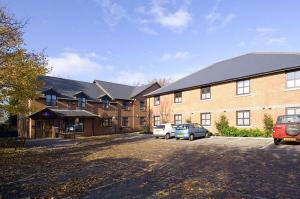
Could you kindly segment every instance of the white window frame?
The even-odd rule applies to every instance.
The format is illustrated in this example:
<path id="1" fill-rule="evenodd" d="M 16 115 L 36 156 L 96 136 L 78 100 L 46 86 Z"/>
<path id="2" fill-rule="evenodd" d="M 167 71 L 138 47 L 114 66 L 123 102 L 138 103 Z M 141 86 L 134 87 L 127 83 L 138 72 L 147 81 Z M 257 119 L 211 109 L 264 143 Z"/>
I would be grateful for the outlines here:
<path id="1" fill-rule="evenodd" d="M 287 89 L 296 88 L 300 88 L 300 70 L 297 71 L 289 72 L 286 73 L 286 87 Z"/>
<path id="2" fill-rule="evenodd" d="M 236 82 L 236 95 L 245 95 L 250 94 L 251 90 L 250 92 L 250 79 L 245 79 L 247 80 L 241 80 Z"/>
<path id="3" fill-rule="evenodd" d="M 182 92 L 177 92 L 175 93 L 174 94 L 174 103 L 182 103 Z"/>
<path id="4" fill-rule="evenodd" d="M 202 113 L 200 114 L 201 118 L 201 125 L 204 126 L 211 126 L 211 113 L 209 112 L 205 112 L 207 113 Z"/>
<path id="5" fill-rule="evenodd" d="M 154 97 L 154 106 L 156 106 L 160 105 L 160 96 L 156 97 Z"/>
<path id="6" fill-rule="evenodd" d="M 175 125 L 178 125 L 182 124 L 182 114 L 174 114 L 174 121 Z"/>
<path id="7" fill-rule="evenodd" d="M 209 85 L 208 87 L 204 87 L 200 89 L 201 95 L 201 100 L 204 100 L 211 99 L 211 88 Z"/>
<path id="8" fill-rule="evenodd" d="M 251 114 L 250 110 L 238 110 L 240 111 L 236 111 L 236 126 L 251 126 Z M 247 116 L 248 113 L 248 118 Z"/>
<path id="9" fill-rule="evenodd" d="M 286 110 L 286 114 L 289 115 L 300 114 L 300 107 L 287 107 Z M 293 112 L 292 114 L 290 113 Z"/>
<path id="10" fill-rule="evenodd" d="M 160 116 L 154 116 L 153 119 L 154 123 L 153 121 L 154 126 L 160 125 L 161 124 L 160 120 Z"/>

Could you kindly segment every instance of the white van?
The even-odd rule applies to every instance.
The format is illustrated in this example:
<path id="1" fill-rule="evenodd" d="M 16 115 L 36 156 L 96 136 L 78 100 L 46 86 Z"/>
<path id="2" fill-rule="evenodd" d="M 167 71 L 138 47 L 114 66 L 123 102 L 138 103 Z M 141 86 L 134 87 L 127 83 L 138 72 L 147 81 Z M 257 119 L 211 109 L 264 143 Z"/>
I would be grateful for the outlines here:
<path id="1" fill-rule="evenodd" d="M 174 125 L 170 123 L 165 123 L 167 124 L 162 124 L 155 126 L 154 125 L 153 134 L 156 137 L 154 138 L 165 137 L 163 138 L 168 139 L 172 137 L 175 137 L 175 125 Z"/>

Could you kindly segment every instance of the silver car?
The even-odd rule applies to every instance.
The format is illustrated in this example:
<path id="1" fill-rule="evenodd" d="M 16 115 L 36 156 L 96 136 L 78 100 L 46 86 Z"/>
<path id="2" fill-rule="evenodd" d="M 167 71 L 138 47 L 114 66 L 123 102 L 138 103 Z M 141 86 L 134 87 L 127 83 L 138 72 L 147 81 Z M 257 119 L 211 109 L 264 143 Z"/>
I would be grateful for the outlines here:
<path id="1" fill-rule="evenodd" d="M 179 125 L 176 127 L 175 136 L 176 140 L 181 139 L 188 139 L 191 141 L 195 139 L 196 138 L 206 137 L 207 138 L 209 137 L 209 133 L 207 129 L 206 129 L 202 126 L 200 124 L 194 123 L 186 123 L 188 124 L 183 124 Z"/>

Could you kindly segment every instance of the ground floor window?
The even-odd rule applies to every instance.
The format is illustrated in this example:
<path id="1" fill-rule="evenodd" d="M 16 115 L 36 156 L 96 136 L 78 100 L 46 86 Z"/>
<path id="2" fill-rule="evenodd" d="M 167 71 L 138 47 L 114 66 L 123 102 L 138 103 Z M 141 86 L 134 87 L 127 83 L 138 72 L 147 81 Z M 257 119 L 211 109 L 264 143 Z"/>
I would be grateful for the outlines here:
<path id="1" fill-rule="evenodd" d="M 204 126 L 211 126 L 211 113 L 201 113 L 200 117 L 201 115 L 201 125 Z"/>
<path id="2" fill-rule="evenodd" d="M 122 117 L 122 126 L 124 127 L 128 127 L 129 125 L 128 117 Z"/>
<path id="3" fill-rule="evenodd" d="M 160 125 L 160 116 L 154 116 L 154 126 Z"/>
<path id="4" fill-rule="evenodd" d="M 81 118 L 69 118 L 71 119 L 67 119 L 66 124 L 66 131 L 69 132 L 84 132 L 84 120 Z"/>
<path id="5" fill-rule="evenodd" d="M 140 125 L 141 126 L 145 126 L 146 120 L 145 122 L 145 117 L 140 117 L 140 123 L 139 121 Z"/>
<path id="6" fill-rule="evenodd" d="M 250 126 L 250 111 L 248 110 L 245 110 L 241 111 L 237 111 L 236 114 L 236 125 L 239 126 Z"/>
<path id="7" fill-rule="evenodd" d="M 286 113 L 287 115 L 291 115 L 300 114 L 300 107 L 289 107 L 287 108 L 286 109 Z"/>
<path id="8" fill-rule="evenodd" d="M 177 125 L 182 124 L 182 115 L 180 114 L 175 114 L 174 117 L 174 123 Z"/>
<path id="9" fill-rule="evenodd" d="M 102 121 L 102 127 L 112 127 L 112 118 L 104 118 Z"/>

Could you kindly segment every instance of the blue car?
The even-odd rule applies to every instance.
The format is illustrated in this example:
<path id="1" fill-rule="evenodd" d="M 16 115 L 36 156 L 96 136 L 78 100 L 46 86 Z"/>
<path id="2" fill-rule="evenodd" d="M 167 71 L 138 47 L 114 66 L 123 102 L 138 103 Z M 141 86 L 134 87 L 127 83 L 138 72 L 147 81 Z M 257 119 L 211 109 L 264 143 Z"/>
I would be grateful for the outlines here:
<path id="1" fill-rule="evenodd" d="M 186 124 L 182 124 L 177 126 L 175 132 L 175 136 L 176 140 L 181 139 L 188 139 L 191 141 L 195 139 L 196 138 L 202 138 L 206 137 L 207 138 L 209 137 L 209 133 L 207 129 L 206 129 L 200 125 L 195 123 L 190 123 Z"/>

